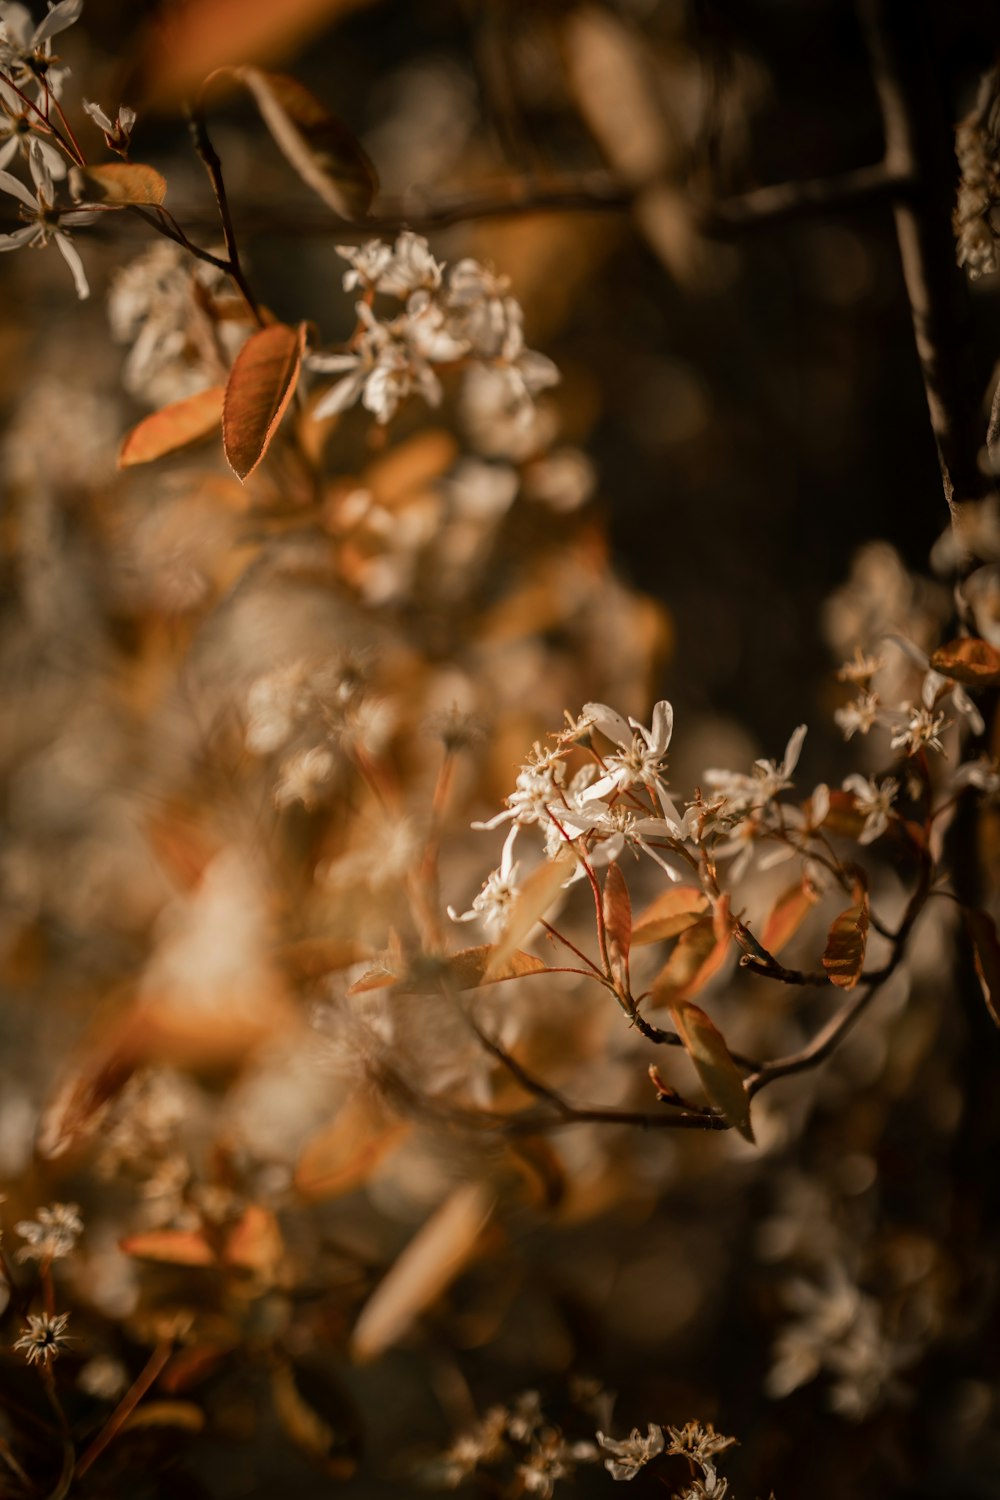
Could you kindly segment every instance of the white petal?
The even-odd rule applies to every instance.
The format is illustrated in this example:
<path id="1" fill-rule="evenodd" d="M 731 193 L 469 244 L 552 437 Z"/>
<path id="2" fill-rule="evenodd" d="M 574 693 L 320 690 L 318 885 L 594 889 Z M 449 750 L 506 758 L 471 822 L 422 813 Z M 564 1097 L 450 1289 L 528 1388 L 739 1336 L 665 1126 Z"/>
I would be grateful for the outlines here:
<path id="1" fill-rule="evenodd" d="M 8 172 L 0 170 L 0 190 L 17 198 L 28 207 L 34 210 L 38 210 L 38 203 L 25 184 Z"/>
<path id="2" fill-rule="evenodd" d="M 84 100 L 83 105 L 84 111 L 98 126 L 103 132 L 110 133 L 114 132 L 114 124 L 100 106 L 96 103 Z"/>
<path id="3" fill-rule="evenodd" d="M 605 704 L 590 702 L 583 706 L 583 715 L 591 719 L 595 727 L 610 740 L 624 749 L 630 748 L 633 740 L 632 731 L 624 718 L 614 710 Z"/>
<path id="4" fill-rule="evenodd" d="M 89 297 L 90 291 L 82 261 L 78 253 L 67 236 L 57 232 L 54 237 L 57 246 L 72 273 L 78 297 L 83 300 Z"/>
<path id="5" fill-rule="evenodd" d="M 784 776 L 788 777 L 797 765 L 803 742 L 807 732 L 807 726 L 803 723 L 793 731 L 786 748 L 782 769 Z"/>
<path id="6" fill-rule="evenodd" d="M 12 251 L 37 239 L 41 232 L 38 225 L 30 225 L 7 234 L 0 235 L 0 252 Z"/>
<path id="7" fill-rule="evenodd" d="M 47 15 L 35 30 L 32 40 L 33 46 L 37 47 L 46 40 L 64 30 L 77 21 L 82 12 L 83 0 L 60 0 L 60 2 L 50 9 Z"/>
<path id="8" fill-rule="evenodd" d="M 355 372 L 331 387 L 318 402 L 312 413 L 313 419 L 318 420 L 342 411 L 354 404 L 363 388 L 365 377 L 359 372 Z"/>
<path id="9" fill-rule="evenodd" d="M 661 700 L 654 707 L 651 724 L 651 738 L 648 742 L 650 747 L 662 752 L 666 750 L 671 740 L 674 717 L 672 705 L 667 700 Z"/>

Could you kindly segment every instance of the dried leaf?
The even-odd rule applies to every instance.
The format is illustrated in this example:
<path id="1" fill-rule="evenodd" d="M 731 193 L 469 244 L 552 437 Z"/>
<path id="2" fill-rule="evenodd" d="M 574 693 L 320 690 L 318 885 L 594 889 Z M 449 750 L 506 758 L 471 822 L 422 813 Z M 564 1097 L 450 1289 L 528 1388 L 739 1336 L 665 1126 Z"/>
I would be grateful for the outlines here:
<path id="1" fill-rule="evenodd" d="M 669 958 L 653 982 L 648 1003 L 653 1008 L 692 998 L 701 991 L 721 968 L 728 954 L 731 937 L 727 899 L 723 898 L 717 904 L 712 916 L 703 917 L 692 927 L 683 932 Z"/>
<path id="2" fill-rule="evenodd" d="M 296 1446 L 320 1463 L 330 1477 L 342 1481 L 351 1478 L 357 1467 L 357 1422 L 339 1387 L 334 1385 L 327 1371 L 312 1363 L 281 1361 L 271 1368 L 271 1390 L 274 1409 L 283 1430 Z"/>
<path id="3" fill-rule="evenodd" d="M 40 1155 L 50 1160 L 59 1157 L 94 1129 L 106 1107 L 123 1089 L 135 1070 L 138 1061 L 132 1048 L 118 1046 L 113 1039 L 110 1043 L 94 1049 L 62 1084 L 42 1115 L 36 1145 Z"/>
<path id="4" fill-rule="evenodd" d="M 360 1362 L 371 1360 L 398 1342 L 427 1308 L 431 1306 L 471 1260 L 494 1205 L 493 1191 L 483 1182 L 471 1182 L 456 1188 L 410 1241 L 363 1308 L 351 1341 L 353 1357 Z"/>
<path id="5" fill-rule="evenodd" d="M 223 412 L 224 386 L 214 386 L 153 413 L 132 428 L 123 441 L 118 454 L 118 468 L 124 468 L 149 462 L 205 437 L 219 428 Z"/>
<path id="6" fill-rule="evenodd" d="M 295 328 L 278 322 L 252 335 L 237 353 L 226 388 L 223 412 L 223 439 L 227 459 L 237 476 L 245 481 L 264 457 L 297 384 L 306 341 L 306 326 L 303 322 Z"/>
<path id="7" fill-rule="evenodd" d="M 821 826 L 826 833 L 857 840 L 864 828 L 865 818 L 857 809 L 856 799 L 853 793 L 834 788 L 830 793 L 830 801 L 829 810 Z"/>
<path id="8" fill-rule="evenodd" d="M 672 885 L 662 892 L 635 920 L 632 931 L 632 944 L 638 946 L 678 936 L 703 918 L 709 906 L 708 898 L 700 888 L 683 885 Z"/>
<path id="9" fill-rule="evenodd" d="M 119 1247 L 124 1253 L 140 1259 L 169 1264 L 206 1267 L 218 1264 L 216 1254 L 202 1232 L 194 1230 L 157 1229 L 128 1236 L 119 1241 Z"/>
<path id="10" fill-rule="evenodd" d="M 235 1225 L 230 1229 L 226 1238 L 223 1260 L 227 1265 L 273 1278 L 284 1255 L 284 1245 L 277 1219 L 271 1211 L 259 1205 L 250 1204 Z"/>
<path id="11" fill-rule="evenodd" d="M 848 990 L 855 987 L 863 973 L 869 923 L 869 903 L 867 891 L 858 888 L 856 903 L 840 914 L 831 926 L 822 960 L 823 966 L 833 984 L 840 988 Z"/>
<path id="12" fill-rule="evenodd" d="M 985 687 L 1000 683 L 1000 649 L 982 639 L 968 637 L 954 640 L 935 651 L 929 661 L 933 669 L 965 685 Z"/>
<path id="13" fill-rule="evenodd" d="M 149 165 L 127 162 L 115 162 L 84 167 L 73 167 L 70 176 L 71 193 L 76 201 L 114 206 L 138 205 L 157 206 L 163 203 L 167 189 L 167 182 L 159 172 Z"/>
<path id="14" fill-rule="evenodd" d="M 779 897 L 766 922 L 761 939 L 762 947 L 772 955 L 778 954 L 790 940 L 819 900 L 819 891 L 807 877 L 803 877 Z"/>
<path id="15" fill-rule="evenodd" d="M 309 90 L 291 77 L 244 66 L 237 75 L 253 95 L 263 119 L 280 150 L 305 183 L 338 215 L 352 221 L 366 216 L 378 188 L 377 175 L 365 151 L 345 124 L 329 112 Z"/>
<path id="16" fill-rule="evenodd" d="M 196 1432 L 202 1430 L 206 1420 L 204 1412 L 192 1402 L 169 1400 L 144 1401 L 122 1422 L 121 1431 L 143 1428 L 169 1426 Z"/>
<path id="17" fill-rule="evenodd" d="M 710 1101 L 722 1112 L 726 1119 L 744 1138 L 752 1143 L 754 1138 L 750 1115 L 750 1101 L 741 1075 L 728 1050 L 724 1038 L 704 1011 L 689 1002 L 679 1000 L 671 1003 L 671 1012 L 684 1045 L 694 1064 Z"/>
<path id="18" fill-rule="evenodd" d="M 496 946 L 484 976 L 487 981 L 500 976 L 523 940 L 550 907 L 571 875 L 575 866 L 575 856 L 571 850 L 565 849 L 554 860 L 547 860 L 530 874 L 522 884 L 512 904 L 503 936 Z"/>
<path id="19" fill-rule="evenodd" d="M 1000 944 L 994 919 L 985 911 L 969 908 L 964 911 L 965 920 L 973 944 L 975 964 L 980 981 L 986 1005 L 993 1022 L 1000 1028 Z"/>
<path id="20" fill-rule="evenodd" d="M 603 895 L 603 917 L 610 962 L 618 983 L 627 986 L 628 980 L 628 965 L 632 926 L 631 902 L 625 878 L 618 864 L 613 862 L 609 867 L 605 879 Z"/>
<path id="21" fill-rule="evenodd" d="M 390 1114 L 370 1090 L 362 1086 L 346 1100 L 331 1123 L 306 1143 L 296 1167 L 294 1181 L 298 1193 L 311 1200 L 326 1200 L 346 1194 L 363 1184 L 382 1160 L 411 1131 L 410 1123 Z"/>
<path id="22" fill-rule="evenodd" d="M 252 62 L 265 62 L 296 49 L 310 36 L 370 0 L 226 0 L 182 0 L 178 4 L 161 8 L 159 17 L 150 28 L 140 56 L 138 88 L 127 96 L 162 106 L 173 103 L 195 92 L 214 69 Z"/>

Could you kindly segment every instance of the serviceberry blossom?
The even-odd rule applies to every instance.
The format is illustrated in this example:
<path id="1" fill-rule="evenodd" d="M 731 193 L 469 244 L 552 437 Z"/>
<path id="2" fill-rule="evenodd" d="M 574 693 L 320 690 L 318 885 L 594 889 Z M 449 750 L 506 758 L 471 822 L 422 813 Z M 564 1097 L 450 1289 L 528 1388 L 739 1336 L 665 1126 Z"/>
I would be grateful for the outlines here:
<path id="1" fill-rule="evenodd" d="M 39 100 L 60 96 L 63 82 L 69 71 L 65 66 L 55 66 L 51 39 L 77 21 L 82 12 L 83 0 L 61 0 L 57 5 L 51 5 L 42 21 L 36 26 L 27 7 L 11 0 L 0 2 L 0 68 L 11 82 L 19 88 L 33 87 Z"/>
<path id="2" fill-rule="evenodd" d="M 656 793 L 664 813 L 676 826 L 680 818 L 671 801 L 662 775 L 673 728 L 673 709 L 669 702 L 662 700 L 655 705 L 649 729 L 632 718 L 626 720 L 612 708 L 602 703 L 587 703 L 583 710 L 593 726 L 619 749 L 604 759 L 604 773 L 584 792 L 583 801 L 605 800 L 612 793 L 625 791 L 640 783 Z"/>
<path id="3" fill-rule="evenodd" d="M 640 850 L 654 860 L 672 881 L 681 878 L 650 840 L 676 842 L 680 829 L 676 821 L 642 815 L 622 802 L 611 805 L 604 801 L 587 802 L 575 807 L 549 809 L 554 837 L 546 839 L 549 857 L 555 857 L 565 845 L 565 834 L 574 837 L 586 834 L 594 835 L 599 842 L 592 854 L 592 864 L 604 865 L 616 861 L 627 846 Z"/>
<path id="4" fill-rule="evenodd" d="M 0 168 L 6 168 L 19 153 L 26 162 L 33 142 L 43 157 L 53 179 L 63 179 L 68 167 L 62 153 L 52 144 L 37 133 L 38 116 L 10 85 L 0 79 L 0 164 Z"/>
<path id="5" fill-rule="evenodd" d="M 899 782 L 893 778 L 886 778 L 880 785 L 858 773 L 853 773 L 844 779 L 842 786 L 844 790 L 852 793 L 857 811 L 865 818 L 864 828 L 858 839 L 859 844 L 865 845 L 874 842 L 888 827 L 892 804 L 899 791 Z"/>
<path id="6" fill-rule="evenodd" d="M 974 702 L 961 684 L 932 667 L 929 658 L 915 643 L 902 636 L 894 634 L 887 637 L 887 641 L 903 651 L 925 674 L 921 689 L 921 702 L 926 710 L 931 710 L 949 699 L 955 711 L 967 717 L 973 733 L 982 734 L 985 728 L 984 720 Z"/>
<path id="7" fill-rule="evenodd" d="M 113 122 L 97 103 L 83 101 L 83 108 L 102 132 L 108 148 L 121 155 L 127 154 L 131 133 L 136 121 L 136 111 L 125 105 L 120 106 Z"/>
<path id="8" fill-rule="evenodd" d="M 24 227 L 0 236 L 0 252 L 13 250 L 25 246 L 43 246 L 53 240 L 72 272 L 78 296 L 82 299 L 89 297 L 89 287 L 82 262 L 66 231 L 67 227 L 92 222 L 94 213 L 86 211 L 60 211 L 55 208 L 55 193 L 53 177 L 39 142 L 33 138 L 29 148 L 28 162 L 35 189 L 34 195 L 23 183 L 6 171 L 0 169 L 0 190 L 20 200 L 20 217 L 27 221 Z"/>
<path id="9" fill-rule="evenodd" d="M 24 1352 L 28 1363 L 47 1366 L 59 1355 L 69 1342 L 69 1337 L 64 1333 L 70 1317 L 68 1313 L 56 1315 L 45 1312 L 38 1315 L 29 1314 L 25 1328 L 20 1337 L 13 1344 L 14 1349 Z"/>
<path id="10" fill-rule="evenodd" d="M 665 1451 L 665 1440 L 662 1427 L 654 1423 L 649 1423 L 646 1437 L 641 1436 L 638 1428 L 633 1428 L 628 1438 L 620 1440 L 613 1439 L 600 1432 L 596 1434 L 601 1448 L 611 1456 L 604 1460 L 604 1465 L 614 1480 L 625 1481 L 632 1480 L 644 1466 Z"/>
<path id="11" fill-rule="evenodd" d="M 401 402 L 414 391 L 431 405 L 439 404 L 442 392 L 438 370 L 443 367 L 486 368 L 503 385 L 502 402 L 509 411 L 528 416 L 536 393 L 559 380 L 551 360 L 525 347 L 520 306 L 506 292 L 507 282 L 470 259 L 462 260 L 445 276 L 445 266 L 431 255 L 426 239 L 406 230 L 391 247 L 374 240 L 360 247 L 337 247 L 350 266 L 343 279 L 345 290 L 361 289 L 366 295 L 356 305 L 358 327 L 346 353 L 312 353 L 306 365 L 315 372 L 342 376 L 317 402 L 313 414 L 318 420 L 343 411 L 359 401 L 382 425 L 390 420 Z M 371 306 L 376 296 L 391 297 L 404 304 L 402 313 L 380 317 Z"/>
<path id="12" fill-rule="evenodd" d="M 892 749 L 904 749 L 908 755 L 913 755 L 923 748 L 943 750 L 941 736 L 949 722 L 944 715 L 922 706 L 918 707 L 911 704 L 894 713 L 895 726 L 890 743 Z"/>
<path id="13" fill-rule="evenodd" d="M 23 1262 L 31 1259 L 46 1262 L 68 1255 L 73 1249 L 84 1227 L 78 1206 L 74 1204 L 55 1203 L 37 1210 L 37 1219 L 21 1221 L 15 1225 L 15 1231 L 27 1242 L 18 1252 L 18 1259 Z"/>
<path id="14" fill-rule="evenodd" d="M 791 776 L 798 762 L 807 728 L 804 724 L 797 727 L 789 738 L 782 763 L 761 759 L 756 761 L 750 775 L 714 768 L 705 770 L 704 781 L 725 799 L 725 814 L 738 817 L 763 807 L 777 796 L 779 792 L 793 786 Z"/>
<path id="15" fill-rule="evenodd" d="M 850 740 L 856 732 L 865 736 L 879 720 L 881 704 L 878 695 L 873 692 L 862 692 L 856 699 L 834 710 L 834 720 L 843 733 L 845 740 Z"/>
<path id="16" fill-rule="evenodd" d="M 448 906 L 448 915 L 453 921 L 462 922 L 480 919 L 486 931 L 497 936 L 502 933 L 518 890 L 517 879 L 520 865 L 512 859 L 514 838 L 517 828 L 515 824 L 504 844 L 500 866 L 491 872 L 469 910 L 459 915 L 452 906 Z"/>

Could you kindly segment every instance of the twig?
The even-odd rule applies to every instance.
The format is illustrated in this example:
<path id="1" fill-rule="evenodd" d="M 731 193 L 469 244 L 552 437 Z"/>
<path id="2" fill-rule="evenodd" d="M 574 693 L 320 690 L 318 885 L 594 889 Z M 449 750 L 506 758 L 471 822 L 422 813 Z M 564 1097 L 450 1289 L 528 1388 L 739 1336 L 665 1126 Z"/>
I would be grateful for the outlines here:
<path id="1" fill-rule="evenodd" d="M 195 150 L 204 165 L 216 197 L 229 263 L 227 269 L 259 326 L 264 327 L 264 321 L 257 302 L 241 265 L 238 244 L 230 211 L 221 162 L 209 135 L 203 110 L 199 106 L 188 109 L 189 130 Z"/>
<path id="2" fill-rule="evenodd" d="M 76 1464 L 75 1475 L 77 1479 L 82 1477 L 119 1432 L 133 1411 L 161 1373 L 172 1353 L 172 1343 L 166 1339 L 157 1346 L 140 1375 L 122 1399 L 104 1426 Z"/>

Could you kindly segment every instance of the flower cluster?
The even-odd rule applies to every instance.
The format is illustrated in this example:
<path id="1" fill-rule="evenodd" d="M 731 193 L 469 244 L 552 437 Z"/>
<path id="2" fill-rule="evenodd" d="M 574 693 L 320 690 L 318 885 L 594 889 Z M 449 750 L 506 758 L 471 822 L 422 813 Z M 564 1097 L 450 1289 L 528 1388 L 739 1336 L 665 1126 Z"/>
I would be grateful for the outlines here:
<path id="1" fill-rule="evenodd" d="M 507 292 L 508 283 L 471 258 L 460 261 L 449 271 L 431 255 L 426 239 L 404 230 L 392 248 L 375 239 L 360 247 L 338 247 L 338 253 L 351 264 L 343 279 L 345 290 L 360 289 L 364 295 L 356 306 L 359 323 L 348 353 L 310 355 L 307 365 L 318 373 L 336 373 L 342 377 L 316 403 L 313 413 L 317 420 L 345 410 L 359 401 L 381 423 L 388 423 L 405 397 L 416 392 L 432 406 L 441 401 L 440 369 L 476 362 L 489 369 L 502 390 L 501 406 L 519 416 L 530 414 L 533 396 L 559 379 L 553 362 L 524 345 L 522 308 Z M 403 311 L 391 317 L 377 317 L 372 304 L 377 295 L 403 303 Z"/>

